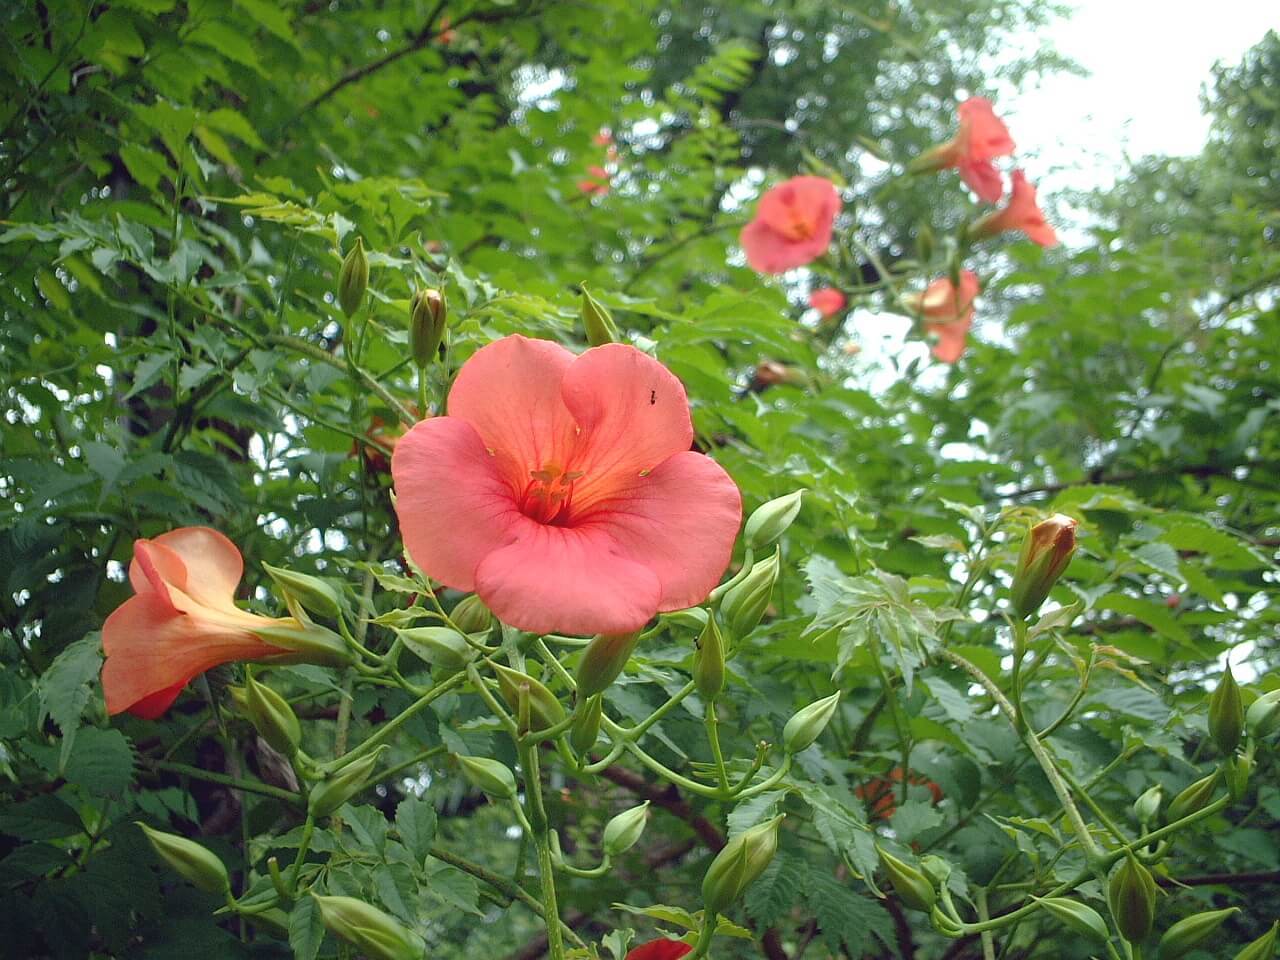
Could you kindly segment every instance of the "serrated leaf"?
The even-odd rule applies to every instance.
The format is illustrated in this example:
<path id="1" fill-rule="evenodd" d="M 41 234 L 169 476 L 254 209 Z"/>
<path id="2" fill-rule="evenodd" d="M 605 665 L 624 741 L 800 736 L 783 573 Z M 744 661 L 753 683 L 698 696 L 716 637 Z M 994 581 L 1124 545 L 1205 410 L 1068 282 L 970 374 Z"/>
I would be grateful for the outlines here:
<path id="1" fill-rule="evenodd" d="M 82 787 L 91 794 L 116 797 L 122 796 L 134 780 L 136 759 L 132 745 L 126 736 L 118 730 L 87 727 L 78 732 L 73 748 L 65 766 L 65 776 L 68 781 Z"/>
<path id="2" fill-rule="evenodd" d="M 838 954 L 844 951 L 847 956 L 859 957 L 878 948 L 877 941 L 888 947 L 894 943 L 892 921 L 888 913 L 879 902 L 858 893 L 852 887 L 821 871 L 808 871 L 806 879 L 806 899 L 817 917 L 822 938 L 830 950 Z"/>
<path id="3" fill-rule="evenodd" d="M 289 941 L 295 960 L 315 960 L 318 954 L 324 938 L 324 929 L 316 901 L 311 896 L 303 896 L 297 900 L 290 914 L 289 923 Z"/>
<path id="4" fill-rule="evenodd" d="M 38 682 L 43 713 L 55 721 L 64 736 L 73 734 L 92 695 L 92 685 L 100 673 L 102 662 L 100 634 L 92 633 L 66 647 L 50 665 Z"/>
<path id="5" fill-rule="evenodd" d="M 801 858 L 784 852 L 779 852 L 762 875 L 747 889 L 744 900 L 747 912 L 760 927 L 767 928 L 776 925 L 803 897 L 805 874 L 809 868 Z"/>
<path id="6" fill-rule="evenodd" d="M 401 841 L 413 856 L 416 863 L 420 865 L 425 859 L 435 838 L 437 826 L 437 814 L 433 804 L 421 798 L 410 797 L 402 801 L 396 808 L 395 820 L 396 830 Z"/>

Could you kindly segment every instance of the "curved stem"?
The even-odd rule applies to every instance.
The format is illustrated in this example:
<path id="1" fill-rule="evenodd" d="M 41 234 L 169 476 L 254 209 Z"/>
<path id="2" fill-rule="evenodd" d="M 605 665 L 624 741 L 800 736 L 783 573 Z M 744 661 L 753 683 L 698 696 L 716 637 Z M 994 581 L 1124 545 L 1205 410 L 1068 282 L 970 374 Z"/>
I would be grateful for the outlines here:
<path id="1" fill-rule="evenodd" d="M 704 722 L 708 740 L 715 765 L 717 776 L 722 790 L 727 792 L 731 789 L 724 761 L 718 734 L 718 720 L 715 710 L 715 699 L 707 701 Z"/>
<path id="2" fill-rule="evenodd" d="M 466 679 L 466 675 L 459 673 L 433 686 L 414 703 L 387 722 L 364 741 L 344 754 L 325 764 L 320 765 L 320 769 L 326 774 L 330 774 L 355 759 L 367 753 L 389 739 L 399 728 L 445 693 L 461 685 Z"/>

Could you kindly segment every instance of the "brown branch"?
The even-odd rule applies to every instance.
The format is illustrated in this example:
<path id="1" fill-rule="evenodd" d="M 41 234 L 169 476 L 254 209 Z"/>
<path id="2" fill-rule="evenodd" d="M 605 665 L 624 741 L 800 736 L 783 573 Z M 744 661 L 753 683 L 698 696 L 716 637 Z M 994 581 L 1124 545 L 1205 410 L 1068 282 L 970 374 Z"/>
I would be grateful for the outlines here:
<path id="1" fill-rule="evenodd" d="M 1280 469 L 1280 463 L 1269 461 L 1249 461 L 1241 463 L 1220 465 L 1204 464 L 1148 470 L 1129 471 L 1106 475 L 1099 469 L 1078 480 L 1028 487 L 1002 495 L 997 499 L 1016 499 L 1037 494 L 1054 494 L 1077 486 L 1098 485 L 1119 485 L 1154 477 L 1190 476 L 1197 477 L 1231 476 L 1236 469 Z"/>
<path id="2" fill-rule="evenodd" d="M 1222 873 L 1195 875 L 1182 877 L 1172 877 L 1156 876 L 1157 882 L 1160 886 L 1170 888 L 1215 885 L 1237 886 L 1244 885 L 1260 885 L 1280 883 L 1280 870 L 1236 873 Z"/>

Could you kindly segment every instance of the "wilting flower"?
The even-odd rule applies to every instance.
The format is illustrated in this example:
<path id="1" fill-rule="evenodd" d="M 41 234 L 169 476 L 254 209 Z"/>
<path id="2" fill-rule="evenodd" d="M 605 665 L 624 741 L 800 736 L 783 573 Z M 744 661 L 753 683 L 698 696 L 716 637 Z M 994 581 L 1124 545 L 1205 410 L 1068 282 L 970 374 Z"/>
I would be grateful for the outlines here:
<path id="1" fill-rule="evenodd" d="M 693 947 L 683 941 L 667 939 L 658 939 L 641 945 L 634 948 L 627 953 L 625 960 L 677 960 L 692 952 Z"/>
<path id="2" fill-rule="evenodd" d="M 1012 175 L 1012 189 L 1008 204 L 1001 210 L 988 214 L 974 223 L 970 229 L 970 235 L 975 238 L 990 237 L 1006 231 L 1021 230 L 1034 242 L 1044 247 L 1051 247 L 1057 244 L 1056 231 L 1047 222 L 1037 203 L 1035 187 L 1028 182 L 1022 170 L 1015 170 Z"/>
<path id="3" fill-rule="evenodd" d="M 108 617 L 102 629 L 105 662 L 102 669 L 102 683 L 109 715 L 127 711 L 149 720 L 163 715 L 190 679 L 222 663 L 239 660 L 341 661 L 346 655 L 339 638 L 320 627 L 291 618 L 266 618 L 237 608 L 233 599 L 243 572 L 243 558 L 233 543 L 218 531 L 203 527 L 186 527 L 135 542 L 129 577 L 135 593 Z"/>
<path id="4" fill-rule="evenodd" d="M 734 483 L 716 462 L 689 449 L 694 438 L 687 397 L 680 381 L 658 362 L 629 345 L 605 344 L 576 356 L 557 344 L 515 335 L 487 345 L 466 362 L 451 388 L 446 415 L 417 423 L 397 445 L 391 465 L 405 550 L 424 572 L 452 588 L 477 593 L 498 619 L 526 631 L 619 634 L 641 628 L 655 613 L 692 606 L 705 598 L 728 564 L 741 515 L 741 497 Z"/>
<path id="5" fill-rule="evenodd" d="M 992 158 L 1013 153 L 1014 144 L 1005 125 L 994 113 L 990 100 L 973 96 L 958 106 L 959 126 L 955 137 L 946 143 L 931 148 L 914 161 L 909 168 L 914 171 L 927 171 L 954 167 L 958 170 L 962 179 L 979 198 L 987 202 L 997 202 L 1003 194 L 1003 187 L 999 173 L 991 162 Z"/>
<path id="6" fill-rule="evenodd" d="M 823 255 L 830 244 L 834 219 L 841 205 L 838 192 L 830 181 L 820 177 L 802 176 L 790 179 L 765 192 L 759 203 L 755 218 L 742 231 L 740 240 L 751 267 L 761 273 L 778 274 L 806 264 Z"/>
<path id="7" fill-rule="evenodd" d="M 842 311 L 846 304 L 846 299 L 843 293 L 837 289 L 828 287 L 813 291 L 808 298 L 810 307 L 817 310 L 825 318 L 831 317 Z"/>
<path id="8" fill-rule="evenodd" d="M 963 353 L 974 314 L 974 301 L 980 289 L 978 278 L 972 271 L 963 270 L 958 287 L 947 277 L 936 279 L 928 285 L 923 293 L 903 298 L 924 316 L 926 329 L 939 338 L 931 351 L 936 359 L 948 363 L 955 363 Z"/>

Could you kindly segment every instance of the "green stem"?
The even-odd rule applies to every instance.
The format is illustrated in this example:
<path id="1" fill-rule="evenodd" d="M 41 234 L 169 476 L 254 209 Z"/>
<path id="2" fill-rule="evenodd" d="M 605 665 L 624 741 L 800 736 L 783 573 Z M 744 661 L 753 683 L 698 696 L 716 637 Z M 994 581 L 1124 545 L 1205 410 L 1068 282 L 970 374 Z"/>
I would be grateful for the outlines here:
<path id="1" fill-rule="evenodd" d="M 308 813 L 303 826 L 303 831 L 297 854 L 290 877 L 289 888 L 296 898 L 301 869 L 311 843 L 314 831 L 315 821 L 314 816 Z"/>
<path id="2" fill-rule="evenodd" d="M 708 955 L 717 926 L 718 915 L 713 911 L 705 910 L 699 931 L 699 935 L 692 952 L 687 955 L 687 960 L 701 960 Z"/>
<path id="3" fill-rule="evenodd" d="M 251 781 L 205 770 L 184 764 L 167 761 L 156 761 L 148 764 L 154 770 L 171 772 L 244 791 L 278 799 L 297 806 L 304 806 L 305 798 L 297 793 L 255 781 Z"/>
<path id="4" fill-rule="evenodd" d="M 263 338 L 266 343 L 286 347 L 302 355 L 340 370 L 348 370 L 348 364 L 321 348 L 303 339 L 291 335 L 271 334 Z M 353 361 L 349 366 L 354 375 L 389 407 L 393 410 L 405 425 L 412 426 L 417 422 L 417 418 L 373 376 Z"/>
<path id="5" fill-rule="evenodd" d="M 718 734 L 718 720 L 715 709 L 715 700 L 711 699 L 707 702 L 704 722 L 711 751 L 716 768 L 717 776 L 722 790 L 726 792 L 730 791 L 730 784 L 723 756 Z"/>
<path id="6" fill-rule="evenodd" d="M 369 737 L 344 755 L 322 765 L 320 769 L 326 774 L 330 774 L 350 762 L 366 754 L 387 740 L 407 722 L 441 696 L 463 684 L 466 678 L 462 673 L 455 675 L 435 685 L 411 705 L 387 722 Z"/>
<path id="7" fill-rule="evenodd" d="M 548 940 L 548 953 L 551 960 L 565 960 L 565 949 L 561 930 L 554 875 L 554 868 L 548 835 L 549 824 L 542 796 L 538 750 L 537 746 L 526 744 L 518 744 L 518 754 L 525 777 L 526 797 L 532 839 L 537 854 L 545 922 Z"/>

